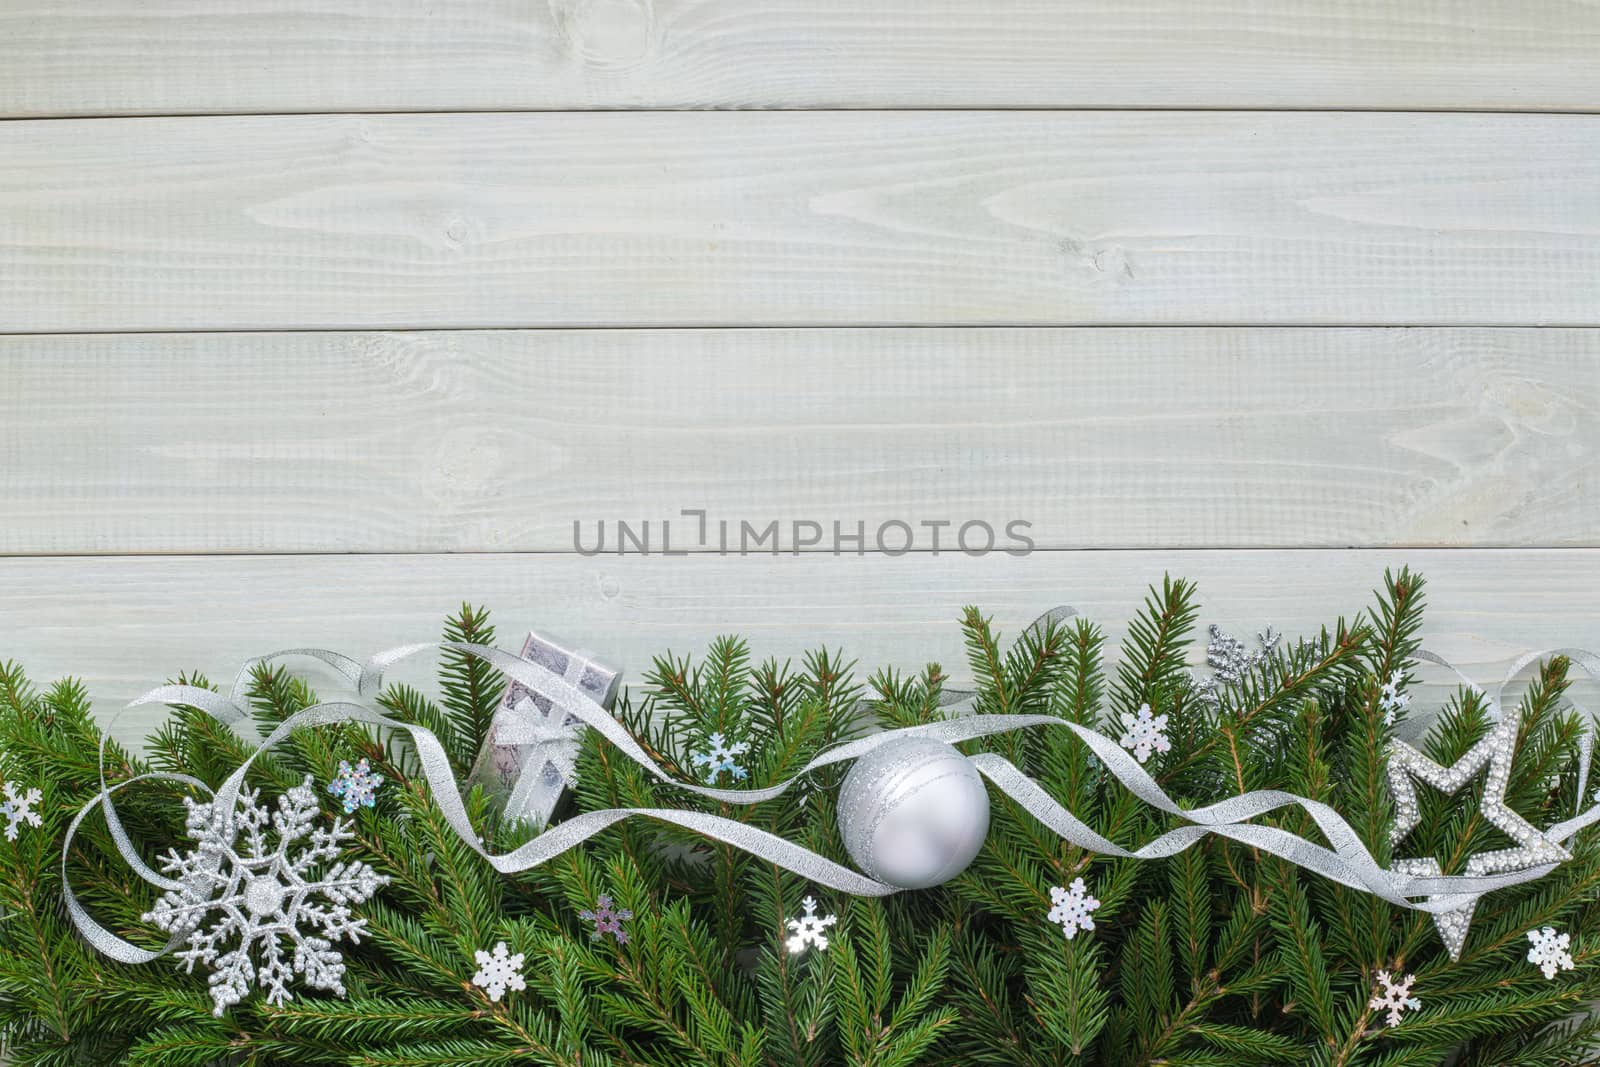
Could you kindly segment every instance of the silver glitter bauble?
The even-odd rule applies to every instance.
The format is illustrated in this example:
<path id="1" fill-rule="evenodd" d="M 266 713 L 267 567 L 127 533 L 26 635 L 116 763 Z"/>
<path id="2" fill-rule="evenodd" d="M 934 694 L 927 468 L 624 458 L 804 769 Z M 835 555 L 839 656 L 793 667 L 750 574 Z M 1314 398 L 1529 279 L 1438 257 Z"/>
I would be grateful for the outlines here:
<path id="1" fill-rule="evenodd" d="M 971 761 L 951 745 L 930 738 L 912 737 L 890 742 L 856 761 L 841 786 L 838 802 L 839 825 L 846 850 L 865 874 L 906 890 L 939 885 L 965 870 L 981 848 L 989 825 L 989 800 L 983 780 Z"/>

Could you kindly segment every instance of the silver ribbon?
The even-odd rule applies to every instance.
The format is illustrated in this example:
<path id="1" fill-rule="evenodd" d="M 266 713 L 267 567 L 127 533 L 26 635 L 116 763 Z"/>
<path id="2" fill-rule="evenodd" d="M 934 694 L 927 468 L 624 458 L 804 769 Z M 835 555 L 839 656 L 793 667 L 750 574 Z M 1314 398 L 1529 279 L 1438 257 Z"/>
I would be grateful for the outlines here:
<path id="1" fill-rule="evenodd" d="M 970 757 L 977 769 L 1033 816 L 1078 848 L 1125 858 L 1148 859 L 1172 856 L 1212 833 L 1232 839 L 1402 908 L 1435 913 L 1456 907 L 1450 899 L 1410 900 L 1481 894 L 1539 879 L 1555 868 L 1552 864 L 1495 875 L 1412 876 L 1381 868 L 1352 827 L 1331 806 L 1281 790 L 1263 790 L 1234 796 L 1202 808 L 1182 809 L 1118 742 L 1077 723 L 1047 715 L 968 715 L 872 735 L 825 750 L 786 781 L 759 789 L 724 789 L 681 782 L 657 765 L 621 724 L 569 680 L 541 666 L 495 648 L 456 642 L 407 645 L 378 653 L 364 664 L 332 651 L 304 648 L 275 653 L 255 663 L 306 655 L 331 666 L 351 684 L 360 701 L 376 698 L 386 669 L 415 654 L 438 647 L 474 656 L 580 719 L 663 784 L 715 801 L 746 805 L 776 798 L 815 770 L 853 759 L 905 737 L 929 737 L 952 744 L 1032 727 L 1066 728 L 1086 744 L 1113 777 L 1142 801 L 1186 823 L 1133 850 L 1123 849 L 1087 826 L 1011 763 L 991 752 Z M 212 802 L 220 811 L 233 809 L 251 763 L 297 729 L 337 723 L 363 723 L 408 734 L 439 811 L 463 843 L 502 874 L 529 870 L 625 819 L 644 816 L 736 847 L 821 885 L 856 895 L 886 896 L 899 890 L 771 833 L 725 817 L 679 809 L 623 808 L 585 812 L 547 829 L 509 853 L 491 854 L 472 825 L 443 745 L 429 730 L 385 715 L 364 703 L 335 700 L 316 704 L 284 719 L 215 791 Z M 72 819 L 62 850 L 63 890 L 69 916 L 93 947 L 123 963 L 149 962 L 177 948 L 181 934 L 158 950 L 142 948 L 105 929 L 82 907 L 72 889 L 66 862 L 79 826 L 94 808 L 100 807 L 117 850 L 138 876 L 161 890 L 179 886 L 144 863 L 117 815 L 112 795 L 144 780 L 169 780 L 209 793 L 203 782 L 182 774 L 152 773 L 107 786 L 104 767 L 109 723 L 100 744 L 101 790 Z M 127 709 L 153 704 L 190 705 L 233 727 L 248 721 L 249 664 L 240 674 L 229 696 L 184 684 L 158 687 L 131 701 Z M 1323 847 L 1280 828 L 1247 822 L 1260 815 L 1292 805 L 1306 812 L 1329 842 Z M 1523 657 L 1490 699 L 1498 714 L 1500 690 L 1523 668 L 1544 655 L 1565 654 L 1600 682 L 1600 657 L 1580 650 L 1556 650 Z M 1559 841 L 1600 819 L 1599 804 L 1546 831 Z M 1591 744 L 1580 751 L 1580 776 L 1586 783 Z M 1071 609 L 1056 609 L 1034 625 L 1070 616 Z M 1428 652 L 1418 657 L 1450 666 Z"/>

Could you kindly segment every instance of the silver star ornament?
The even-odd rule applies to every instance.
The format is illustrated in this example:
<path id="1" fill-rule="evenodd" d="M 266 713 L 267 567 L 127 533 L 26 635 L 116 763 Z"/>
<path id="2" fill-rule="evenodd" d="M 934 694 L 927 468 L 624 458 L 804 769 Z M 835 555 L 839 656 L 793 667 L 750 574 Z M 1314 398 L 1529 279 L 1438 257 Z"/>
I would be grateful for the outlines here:
<path id="1" fill-rule="evenodd" d="M 1452 796 L 1487 766 L 1483 796 L 1478 809 L 1486 820 L 1516 842 L 1516 847 L 1476 854 L 1468 858 L 1463 874 L 1477 876 L 1516 871 L 1571 859 L 1569 853 L 1507 806 L 1504 798 L 1509 779 L 1518 729 L 1515 719 L 1500 723 L 1450 767 L 1441 766 L 1404 741 L 1392 740 L 1388 755 L 1388 781 L 1396 810 L 1390 833 L 1391 844 L 1398 844 L 1421 820 L 1413 778 Z M 1476 895 L 1432 897 L 1431 901 L 1458 902 L 1458 907 L 1434 913 L 1434 920 L 1452 962 L 1459 959 L 1478 900 Z M 1392 870 L 1402 875 L 1427 877 L 1442 875 L 1441 865 L 1435 857 L 1395 859 Z"/>

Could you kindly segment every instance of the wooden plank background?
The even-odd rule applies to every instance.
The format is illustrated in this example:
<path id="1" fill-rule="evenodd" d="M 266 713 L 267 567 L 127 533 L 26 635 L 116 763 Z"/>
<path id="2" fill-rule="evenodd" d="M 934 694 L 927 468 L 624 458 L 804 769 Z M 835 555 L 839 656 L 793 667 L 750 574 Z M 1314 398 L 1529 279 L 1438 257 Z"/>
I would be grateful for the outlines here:
<path id="1" fill-rule="evenodd" d="M 1588 0 L 988 0 L 229 0 L 6 0 L 0 13 L 0 112 L 19 115 L 616 108 L 1131 107 L 1593 110 L 1600 101 L 1593 66 L 1600 47 L 1600 11 Z"/>
<path id="2" fill-rule="evenodd" d="M 1487 682 L 1524 648 L 1600 644 L 1600 73 L 1600 6 L 1588 0 L 1281 1 L 937 0 L 307 0 L 0 0 L 0 652 L 42 675 L 83 674 L 106 709 L 188 665 L 220 674 L 272 647 L 319 642 L 359 653 L 432 635 L 442 614 L 464 597 L 496 606 L 507 632 L 534 625 L 581 640 L 636 673 L 651 653 L 743 629 L 773 655 L 844 644 L 870 666 L 959 661 L 955 611 L 977 602 L 1013 629 L 1053 603 L 1076 603 L 1118 633 L 1151 579 L 1187 572 L 1209 593 L 1207 619 L 1246 633 L 1270 622 L 1294 633 L 1365 605 L 1385 566 L 1413 561 L 1434 579 L 1430 642 Z M 749 521 L 1030 520 L 1033 555 L 578 556 L 572 521 L 673 519 L 685 507 Z"/>
<path id="3" fill-rule="evenodd" d="M 0 274 L 10 278 L 0 315 L 11 331 L 573 326 L 1048 324 L 1593 324 L 1600 297 L 1600 116 L 1310 113 L 1054 112 L 603 113 L 167 118 L 14 122 L 0 125 Z"/>
<path id="4" fill-rule="evenodd" d="M 1584 329 L 1009 329 L 496 331 L 396 333 L 132 334 L 0 338 L 10 386 L 0 398 L 0 429 L 13 462 L 0 469 L 0 497 L 9 503 L 0 553 L 573 551 L 575 521 L 593 548 L 596 522 L 652 523 L 673 522 L 680 550 L 698 525 L 679 511 L 704 508 L 709 524 L 778 521 L 785 550 L 797 519 L 876 530 L 887 521 L 1026 521 L 1039 548 L 1461 545 L 1593 546 L 1600 523 L 1600 331 Z"/>

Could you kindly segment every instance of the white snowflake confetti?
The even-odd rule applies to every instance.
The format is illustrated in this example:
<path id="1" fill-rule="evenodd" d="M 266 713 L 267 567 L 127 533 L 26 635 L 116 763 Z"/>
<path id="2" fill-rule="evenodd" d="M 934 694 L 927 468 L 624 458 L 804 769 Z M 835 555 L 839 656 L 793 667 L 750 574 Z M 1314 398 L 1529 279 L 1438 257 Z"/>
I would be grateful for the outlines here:
<path id="1" fill-rule="evenodd" d="M 1384 721 L 1386 725 L 1392 725 L 1397 714 L 1408 707 L 1411 697 L 1399 690 L 1404 680 L 1402 671 L 1395 670 L 1388 681 L 1383 684 L 1380 695 L 1380 706 L 1384 712 Z"/>
<path id="2" fill-rule="evenodd" d="M 1415 976 L 1408 974 L 1398 983 L 1392 980 L 1390 972 L 1381 970 L 1376 974 L 1381 988 L 1373 996 L 1369 1002 L 1369 1008 L 1376 1010 L 1387 1010 L 1387 1026 L 1395 1026 L 1401 1022 L 1404 1012 L 1418 1010 L 1421 1006 L 1420 999 L 1410 996 L 1411 989 L 1415 981 Z"/>
<path id="3" fill-rule="evenodd" d="M 522 991 L 526 989 L 526 983 L 521 971 L 525 961 L 525 954 L 519 953 L 510 956 L 506 942 L 502 941 L 496 944 L 492 954 L 481 950 L 475 951 L 475 959 L 480 968 L 471 978 L 472 983 L 486 991 L 491 1001 L 499 1002 L 508 990 Z"/>
<path id="4" fill-rule="evenodd" d="M 162 861 L 162 870 L 183 884 L 181 889 L 165 892 L 145 918 L 170 933 L 187 933 L 188 948 L 175 954 L 191 974 L 197 962 L 211 969 L 209 982 L 216 1016 L 246 997 L 253 981 L 266 992 L 269 1003 L 280 1004 L 293 998 L 286 987 L 293 973 L 302 975 L 305 985 L 343 995 L 344 961 L 331 943 L 345 938 L 357 944 L 366 920 L 351 917 L 349 905 L 366 901 L 388 880 L 363 863 L 340 861 L 341 843 L 355 836 L 335 817 L 331 829 L 311 829 L 320 811 L 310 776 L 279 799 L 276 813 L 257 802 L 257 792 L 241 791 L 238 809 L 225 813 L 186 798 L 188 834 L 197 847 L 183 856 L 172 850 Z M 312 869 L 329 861 L 333 864 L 317 876 Z M 309 843 L 295 852 L 294 846 L 309 836 Z M 252 951 L 260 953 L 259 967 L 252 960 Z M 285 940 L 293 956 L 284 958 Z"/>
<path id="5" fill-rule="evenodd" d="M 597 907 L 593 910 L 584 910 L 579 913 L 580 918 L 595 923 L 595 928 L 590 935 L 591 941 L 600 941 L 608 934 L 614 937 L 618 944 L 626 944 L 630 937 L 621 924 L 634 918 L 631 909 L 615 909 L 612 897 L 607 894 L 600 894 L 597 898 Z"/>
<path id="6" fill-rule="evenodd" d="M 746 769 L 734 761 L 734 757 L 744 754 L 749 748 L 748 743 L 742 742 L 731 745 L 721 732 L 710 735 L 709 743 L 711 747 L 710 752 L 694 754 L 691 760 L 696 766 L 707 767 L 705 783 L 714 785 L 720 773 L 725 771 L 731 773 L 734 779 L 741 780 L 747 777 Z"/>
<path id="7" fill-rule="evenodd" d="M 837 922 L 837 915 L 829 915 L 819 918 L 816 914 L 816 903 L 814 898 L 808 896 L 802 900 L 804 915 L 800 918 L 787 920 L 786 925 L 792 935 L 786 941 L 787 950 L 792 954 L 802 953 L 809 946 L 815 946 L 820 952 L 827 949 L 829 941 L 825 931 Z"/>
<path id="8" fill-rule="evenodd" d="M 383 775 L 372 772 L 367 760 L 363 758 L 352 768 L 348 761 L 341 760 L 338 767 L 338 774 L 328 787 L 328 793 L 343 799 L 343 811 L 348 814 L 354 813 L 359 807 L 374 808 L 377 791 L 385 781 Z"/>
<path id="9" fill-rule="evenodd" d="M 1153 716 L 1149 703 L 1140 706 L 1136 715 L 1123 712 L 1120 717 L 1127 731 L 1119 740 L 1122 746 L 1133 751 L 1138 761 L 1142 764 L 1148 760 L 1153 752 L 1168 752 L 1172 747 L 1165 733 L 1169 717 L 1165 714 Z"/>
<path id="10" fill-rule="evenodd" d="M 1547 979 L 1554 979 L 1558 970 L 1573 970 L 1575 963 L 1569 951 L 1570 935 L 1558 932 L 1552 927 L 1546 926 L 1540 930 L 1530 931 L 1527 936 L 1533 946 L 1528 952 L 1526 960 L 1539 966 Z"/>
<path id="11" fill-rule="evenodd" d="M 5 801 L 0 802 L 0 814 L 5 820 L 4 836 L 9 841 L 17 841 L 21 825 L 26 824 L 36 828 L 42 826 L 42 818 L 35 808 L 42 800 L 42 791 L 38 788 L 31 788 L 20 792 L 15 783 L 7 782 L 4 786 Z"/>
<path id="12" fill-rule="evenodd" d="M 1100 900 L 1088 896 L 1086 886 L 1082 878 L 1073 879 L 1070 888 L 1055 886 L 1050 891 L 1053 906 L 1047 915 L 1048 921 L 1062 925 L 1065 938 L 1072 941 L 1079 930 L 1094 930 L 1095 925 L 1091 915 L 1100 905 Z"/>

